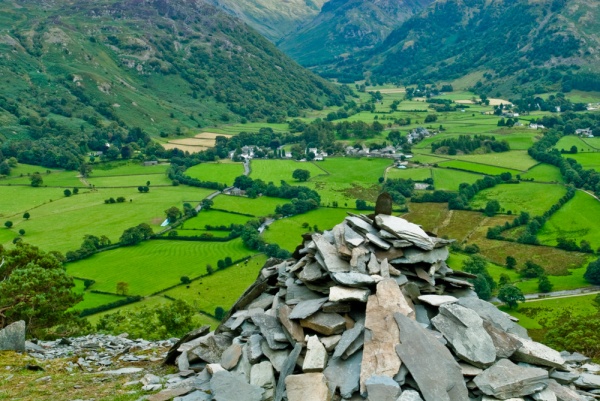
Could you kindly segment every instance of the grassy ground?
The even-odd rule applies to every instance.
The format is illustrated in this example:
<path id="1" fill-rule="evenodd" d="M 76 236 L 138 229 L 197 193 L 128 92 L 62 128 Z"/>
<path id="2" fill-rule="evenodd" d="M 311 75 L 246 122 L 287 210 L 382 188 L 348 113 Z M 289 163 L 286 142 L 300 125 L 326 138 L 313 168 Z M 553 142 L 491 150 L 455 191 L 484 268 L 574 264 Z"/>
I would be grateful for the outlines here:
<path id="1" fill-rule="evenodd" d="M 477 155 L 469 155 L 449 156 L 449 158 L 475 163 L 483 164 L 522 171 L 524 172 L 538 163 L 538 162 L 529 156 L 526 151 L 518 151 L 513 151 L 498 153 L 492 153 Z"/>
<path id="2" fill-rule="evenodd" d="M 164 211 L 173 205 L 181 208 L 184 202 L 197 204 L 213 191 L 205 189 L 179 186 L 177 187 L 151 187 L 150 193 L 142 194 L 136 188 L 108 189 L 100 189 L 96 191 L 82 191 L 78 194 L 67 198 L 57 189 L 45 189 L 26 187 L 0 187 L 0 193 L 5 193 L 12 199 L 25 199 L 42 203 L 36 209 L 28 205 L 13 205 L 20 210 L 5 218 L 12 220 L 14 224 L 12 231 L 16 234 L 21 228 L 27 232 L 23 240 L 47 250 L 57 250 L 63 252 L 79 249 L 84 235 L 91 234 L 98 236 L 106 235 L 115 243 L 124 230 L 141 223 L 148 223 L 157 231 L 165 217 Z M 125 203 L 105 204 L 104 200 L 111 197 L 116 198 L 122 196 L 126 198 Z M 24 211 L 30 211 L 31 217 L 28 221 L 21 217 Z M 44 195 L 52 196 L 53 202 L 46 201 Z M 47 235 L 51 232 L 57 232 L 61 235 Z M 27 194 L 31 194 L 31 198 L 26 198 Z M 51 190 L 54 195 L 48 195 Z"/>
<path id="3" fill-rule="evenodd" d="M 543 244 L 550 245 L 556 245 L 558 237 L 562 237 L 575 240 L 578 244 L 581 240 L 586 240 L 590 242 L 594 250 L 600 247 L 600 230 L 598 230 L 598 221 L 600 221 L 600 202 L 591 196 L 581 191 L 577 191 L 574 198 L 568 202 L 548 220 L 539 232 L 538 237 Z"/>
<path id="4" fill-rule="evenodd" d="M 592 153 L 581 153 L 573 155 L 563 155 L 567 158 L 572 158 L 582 165 L 584 169 L 595 169 L 596 171 L 600 171 L 600 153 L 596 152 Z"/>
<path id="5" fill-rule="evenodd" d="M 228 226 L 232 224 L 238 224 L 242 225 L 252 218 L 249 217 L 230 213 L 212 210 L 207 211 L 201 211 L 197 216 L 186 221 L 178 227 L 178 230 L 182 229 L 191 230 L 205 230 L 205 225 L 218 226 L 223 225 Z"/>
<path id="6" fill-rule="evenodd" d="M 443 224 L 449 212 L 446 203 L 409 203 L 409 213 L 402 216 L 404 218 L 410 221 L 423 226 L 424 229 L 428 231 L 434 231 Z"/>
<path id="7" fill-rule="evenodd" d="M 191 177 L 206 181 L 211 181 L 222 182 L 229 186 L 233 185 L 235 178 L 244 174 L 244 169 L 242 163 L 224 162 L 222 161 L 218 163 L 203 163 L 192 167 L 186 170 L 185 174 Z"/>
<path id="8" fill-rule="evenodd" d="M 441 190 L 458 191 L 460 184 L 465 182 L 471 184 L 484 177 L 480 175 L 468 172 L 437 168 L 433 170 L 434 185 L 435 189 Z"/>
<path id="9" fill-rule="evenodd" d="M 564 180 L 560 172 L 560 168 L 547 164 L 541 163 L 531 169 L 525 173 L 520 174 L 523 179 L 533 179 L 538 182 L 549 182 L 564 183 Z"/>
<path id="10" fill-rule="evenodd" d="M 166 292 L 165 295 L 190 302 L 196 308 L 207 313 L 214 314 L 215 308 L 219 306 L 227 310 L 231 308 L 245 289 L 249 287 L 256 279 L 260 271 L 267 259 L 265 255 L 257 255 L 249 260 L 248 263 L 243 262 L 232 266 L 223 270 L 217 270 L 214 274 L 192 282 L 189 286 L 179 286 Z"/>
<path id="11" fill-rule="evenodd" d="M 257 217 L 270 215 L 275 213 L 275 209 L 277 205 L 282 205 L 290 202 L 290 200 L 277 198 L 261 197 L 254 199 L 243 197 L 220 195 L 214 198 L 214 208 L 241 213 L 249 214 Z"/>
<path id="12" fill-rule="evenodd" d="M 91 165 L 93 169 L 90 177 L 128 175 L 163 174 L 165 174 L 170 165 L 171 164 L 165 163 L 147 166 L 137 162 L 117 161 L 113 162 L 101 163 Z"/>
<path id="13" fill-rule="evenodd" d="M 522 182 L 518 184 L 501 184 L 494 187 L 481 191 L 475 196 L 471 202 L 471 208 L 476 209 L 484 208 L 489 200 L 497 200 L 505 211 L 512 211 L 513 215 L 524 211 L 528 212 L 533 216 L 541 215 L 546 211 L 566 193 L 566 188 L 560 185 L 541 184 Z"/>
<path id="14" fill-rule="evenodd" d="M 574 135 L 569 135 L 561 138 L 557 144 L 553 147 L 559 150 L 563 150 L 568 151 L 574 146 L 578 149 L 579 152 L 587 152 L 595 150 L 595 149 L 585 142 L 579 137 Z"/>
<path id="15" fill-rule="evenodd" d="M 423 167 L 421 168 L 409 168 L 405 169 L 391 168 L 388 172 L 386 178 L 389 179 L 411 179 L 415 181 L 423 181 L 429 178 L 433 178 L 432 173 L 432 169 L 427 167 Z"/>
<path id="16" fill-rule="evenodd" d="M 126 247 L 100 253 L 84 260 L 66 265 L 68 273 L 78 277 L 93 279 L 97 282 L 90 288 L 114 293 L 118 282 L 127 282 L 129 286 L 129 293 L 135 295 L 148 295 L 173 285 L 178 284 L 181 276 L 196 277 L 206 273 L 206 267 L 209 263 L 216 269 L 218 260 L 223 259 L 228 256 L 235 260 L 251 255 L 253 252 L 244 247 L 240 238 L 227 242 L 198 242 L 157 240 L 145 242 L 136 246 Z"/>
<path id="17" fill-rule="evenodd" d="M 280 181 L 283 180 L 290 184 L 297 184 L 302 185 L 304 184 L 292 178 L 293 171 L 297 169 L 309 170 L 311 177 L 326 174 L 319 166 L 327 164 L 325 163 L 317 162 L 313 163 L 309 162 L 299 162 L 291 160 L 251 160 L 251 172 L 250 177 L 254 179 L 261 179 L 266 182 L 272 182 L 276 185 L 280 185 Z"/>
<path id="18" fill-rule="evenodd" d="M 283 248 L 292 251 L 302 242 L 301 235 L 307 232 L 313 232 L 315 226 L 318 226 L 318 230 L 327 230 L 342 222 L 349 212 L 357 213 L 355 209 L 332 208 L 321 208 L 308 213 L 278 220 L 272 224 L 264 234 L 264 239 L 269 243 L 277 243 Z M 308 227 L 303 227 L 303 223 L 308 223 Z"/>
<path id="19" fill-rule="evenodd" d="M 88 182 L 98 188 L 101 187 L 132 187 L 145 186 L 149 181 L 151 187 L 156 186 L 172 186 L 172 181 L 163 173 L 156 173 L 152 174 L 127 175 L 119 176 L 93 176 L 87 179 Z"/>

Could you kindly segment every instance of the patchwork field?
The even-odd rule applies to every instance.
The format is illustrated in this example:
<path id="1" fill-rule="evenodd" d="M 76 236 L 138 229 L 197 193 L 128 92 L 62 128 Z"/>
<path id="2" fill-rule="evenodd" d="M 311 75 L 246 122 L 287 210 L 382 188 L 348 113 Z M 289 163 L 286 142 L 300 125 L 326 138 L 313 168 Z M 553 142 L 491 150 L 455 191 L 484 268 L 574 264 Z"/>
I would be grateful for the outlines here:
<path id="1" fill-rule="evenodd" d="M 589 145 L 585 142 L 579 137 L 574 135 L 569 135 L 561 138 L 554 148 L 559 150 L 563 150 L 568 151 L 574 146 L 577 148 L 578 152 L 589 152 L 595 149 Z"/>
<path id="2" fill-rule="evenodd" d="M 600 231 L 598 223 L 600 220 L 600 202 L 590 195 L 581 191 L 577 191 L 574 198 L 569 201 L 546 222 L 538 234 L 538 238 L 543 244 L 555 246 L 557 242 L 557 238 L 561 237 L 574 240 L 578 243 L 582 240 L 586 240 L 590 242 L 594 250 L 600 247 Z"/>
<path id="3" fill-rule="evenodd" d="M 213 208 L 229 211 L 252 215 L 256 217 L 267 216 L 275 213 L 275 209 L 278 205 L 282 205 L 291 201 L 287 199 L 265 197 L 265 196 L 254 199 L 243 197 L 223 195 L 218 195 L 214 200 Z"/>
<path id="4" fill-rule="evenodd" d="M 228 256 L 235 260 L 254 254 L 244 246 L 240 238 L 227 242 L 199 242 L 164 240 L 156 240 L 145 242 L 136 246 L 126 247 L 99 253 L 87 259 L 68 264 L 67 269 L 68 273 L 81 278 L 92 279 L 97 282 L 90 289 L 111 292 L 115 292 L 117 282 L 125 282 L 129 284 L 129 294 L 136 295 L 148 295 L 179 283 L 182 276 L 193 278 L 205 274 L 207 264 L 211 264 L 216 269 L 218 260 L 223 259 Z"/>
<path id="5" fill-rule="evenodd" d="M 596 171 L 600 171 L 600 152 L 595 152 L 593 153 L 581 153 L 573 155 L 565 155 L 564 157 L 568 158 L 572 158 L 582 165 L 584 169 L 595 169 Z"/>
<path id="6" fill-rule="evenodd" d="M 484 177 L 482 175 L 461 171 L 437 168 L 432 170 L 434 181 L 434 185 L 435 189 L 439 190 L 458 191 L 460 184 L 465 182 L 471 184 Z"/>
<path id="7" fill-rule="evenodd" d="M 537 164 L 538 162 L 529 156 L 526 151 L 510 151 L 508 152 L 483 154 L 479 155 L 470 155 L 448 156 L 450 158 L 475 163 L 483 164 L 516 170 L 525 171 Z"/>
<path id="8" fill-rule="evenodd" d="M 547 164 L 541 163 L 531 169 L 525 173 L 521 173 L 520 175 L 522 179 L 532 179 L 539 182 L 547 182 L 564 183 L 564 180 L 560 172 L 560 168 Z"/>
<path id="9" fill-rule="evenodd" d="M 179 229 L 196 230 L 205 230 L 205 225 L 218 226 L 222 226 L 220 225 L 228 226 L 232 224 L 245 224 L 248 220 L 252 219 L 251 217 L 230 213 L 213 210 L 206 211 L 201 211 L 197 216 L 187 220 L 177 228 Z"/>
<path id="10" fill-rule="evenodd" d="M 250 165 L 251 169 L 250 177 L 253 179 L 260 179 L 266 182 L 272 182 L 279 187 L 281 180 L 285 181 L 289 184 L 295 184 L 304 185 L 304 183 L 298 181 L 292 177 L 293 171 L 299 169 L 308 170 L 312 179 L 320 175 L 328 174 L 320 167 L 329 163 L 330 158 L 324 162 L 299 162 L 291 160 L 256 160 L 252 160 Z"/>
<path id="11" fill-rule="evenodd" d="M 233 185 L 235 178 L 244 174 L 244 168 L 242 163 L 235 163 L 227 161 L 214 163 L 202 163 L 195 166 L 191 167 L 185 171 L 185 174 L 191 177 L 206 181 L 210 181 L 223 183 L 229 186 Z"/>
<path id="12" fill-rule="evenodd" d="M 517 184 L 501 184 L 494 187 L 481 191 L 475 196 L 471 202 L 472 209 L 483 209 L 489 200 L 497 200 L 504 211 L 512 211 L 513 215 L 524 211 L 528 212 L 533 216 L 541 215 L 546 211 L 566 193 L 566 188 L 560 185 L 542 184 L 523 182 Z"/>
<path id="13" fill-rule="evenodd" d="M 457 160 L 443 162 L 438 164 L 441 167 L 449 168 L 468 171 L 488 175 L 499 175 L 505 172 L 510 172 L 514 176 L 521 173 L 520 171 L 511 169 L 486 165 L 475 163 L 468 162 Z"/>
<path id="14" fill-rule="evenodd" d="M 431 168 L 408 168 L 406 169 L 390 168 L 387 173 L 386 179 L 411 179 L 415 181 L 423 181 L 426 179 L 433 178 Z"/>

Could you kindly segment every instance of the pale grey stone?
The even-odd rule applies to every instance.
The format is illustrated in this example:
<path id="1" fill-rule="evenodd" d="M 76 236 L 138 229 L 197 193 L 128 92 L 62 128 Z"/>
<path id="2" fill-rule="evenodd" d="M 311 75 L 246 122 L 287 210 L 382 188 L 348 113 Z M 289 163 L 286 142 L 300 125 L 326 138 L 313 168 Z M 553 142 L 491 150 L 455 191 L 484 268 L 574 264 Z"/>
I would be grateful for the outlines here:
<path id="1" fill-rule="evenodd" d="M 496 351 L 493 341 L 483 327 L 483 321 L 478 314 L 471 310 L 463 307 L 457 304 L 445 304 L 439 307 L 439 314 L 431 320 L 435 328 L 443 334 L 458 357 L 478 367 L 487 367 L 494 363 L 496 359 Z"/>
<path id="2" fill-rule="evenodd" d="M 458 301 L 458 299 L 452 296 L 448 295 L 418 295 L 418 300 L 433 306 L 439 306 L 450 303 L 454 303 Z"/>
<path id="3" fill-rule="evenodd" d="M 400 387 L 398 383 L 391 378 L 387 376 L 372 376 L 366 380 L 366 385 L 368 396 L 370 400 L 387 401 L 396 401 L 397 398 L 400 392 Z"/>
<path id="4" fill-rule="evenodd" d="M 365 241 L 364 237 L 355 231 L 347 225 L 344 225 L 344 239 L 347 244 L 349 244 L 354 247 L 357 247 L 363 244 Z"/>
<path id="5" fill-rule="evenodd" d="M 360 376 L 362 357 L 362 352 L 357 352 L 345 360 L 341 359 L 330 359 L 324 372 L 332 392 L 339 388 L 340 395 L 345 399 L 351 398 L 352 394 L 359 390 L 360 382 Z"/>
<path id="6" fill-rule="evenodd" d="M 585 364 L 591 361 L 591 358 L 585 356 L 579 353 L 575 352 L 571 354 L 567 353 L 567 355 L 562 355 L 562 352 L 561 355 L 566 363 L 573 364 Z"/>
<path id="7" fill-rule="evenodd" d="M 244 344 L 242 354 L 237 366 L 231 371 L 243 377 L 249 382 L 250 378 L 251 368 L 251 364 L 248 356 L 250 347 L 248 344 Z"/>
<path id="8" fill-rule="evenodd" d="M 324 345 L 325 349 L 329 352 L 333 351 L 341 339 L 343 337 L 339 334 L 337 335 L 322 337 L 320 339 L 321 343 Z"/>
<path id="9" fill-rule="evenodd" d="M 400 396 L 397 400 L 398 401 L 423 401 L 420 395 L 417 391 L 408 389 L 409 390 L 404 390 Z"/>
<path id="10" fill-rule="evenodd" d="M 0 330 L 0 350 L 4 350 L 20 352 L 25 352 L 26 346 L 25 348 L 26 326 L 25 321 L 21 320 L 13 323 Z"/>
<path id="11" fill-rule="evenodd" d="M 559 352 L 552 349 L 542 344 L 526 339 L 518 337 L 517 339 L 523 344 L 511 357 L 514 361 L 524 362 L 536 365 L 558 368 L 562 368 L 565 363 Z"/>
<path id="12" fill-rule="evenodd" d="M 298 275 L 298 278 L 304 282 L 313 282 L 321 280 L 325 276 L 325 272 L 321 268 L 319 264 L 315 262 L 313 262 L 306 265 Z"/>
<path id="13" fill-rule="evenodd" d="M 251 370 L 250 383 L 252 385 L 263 388 L 265 390 L 263 394 L 262 401 L 269 401 L 273 399 L 274 395 L 275 383 L 275 378 L 273 370 L 273 367 L 270 362 L 264 360 L 263 362 L 253 365 Z"/>
<path id="14" fill-rule="evenodd" d="M 395 313 L 394 318 L 399 328 L 399 343 L 395 349 L 400 358 L 409 371 L 422 393 L 423 397 L 426 401 L 468 401 L 468 391 L 464 383 L 460 367 L 449 350 L 436 339 L 429 330 L 425 329 L 417 322 L 410 319 L 399 313 Z"/>
<path id="15" fill-rule="evenodd" d="M 366 303 L 368 297 L 371 293 L 369 289 L 351 288 L 349 287 L 337 286 L 330 287 L 329 300 L 333 302 L 339 302 L 356 301 Z"/>
<path id="16" fill-rule="evenodd" d="M 366 236 L 367 240 L 371 243 L 382 249 L 387 250 L 391 248 L 392 246 L 390 243 L 384 240 L 378 236 L 374 234 L 370 233 L 367 233 Z"/>
<path id="17" fill-rule="evenodd" d="M 189 362 L 187 352 L 188 351 L 184 351 L 178 356 L 176 360 L 179 371 L 185 371 L 189 370 L 190 363 Z"/>
<path id="18" fill-rule="evenodd" d="M 303 285 L 296 284 L 292 278 L 289 278 L 286 283 L 286 294 L 285 298 L 286 304 L 290 305 L 294 305 L 300 303 L 298 302 L 305 301 L 311 299 L 318 299 L 324 296 L 311 290 L 307 287 Z"/>
<path id="19" fill-rule="evenodd" d="M 598 375 L 587 373 L 583 373 L 573 382 L 577 387 L 585 389 L 600 389 L 600 376 Z"/>
<path id="20" fill-rule="evenodd" d="M 295 367 L 299 356 L 302 350 L 302 346 L 300 343 L 296 343 L 293 350 L 289 355 L 281 369 L 279 377 L 277 382 L 275 394 L 274 401 L 281 401 L 283 398 L 286 391 L 286 378 L 293 373 Z M 289 401 L 289 393 L 288 395 L 288 401 Z"/>
<path id="21" fill-rule="evenodd" d="M 374 253 L 371 253 L 370 258 L 370 259 L 367 266 L 368 272 L 370 274 L 379 274 L 380 272 L 380 266 Z"/>
<path id="22" fill-rule="evenodd" d="M 559 383 L 565 385 L 565 384 L 569 384 L 575 381 L 580 375 L 579 373 L 571 372 L 564 372 L 555 370 L 550 373 L 550 378 L 555 380 Z"/>
<path id="23" fill-rule="evenodd" d="M 547 388 L 537 393 L 531 394 L 531 398 L 536 401 L 557 401 L 557 396 L 551 389 Z"/>
<path id="24" fill-rule="evenodd" d="M 272 350 L 264 339 L 261 343 L 261 349 L 263 353 L 269 360 L 277 372 L 279 372 L 284 364 L 290 352 L 289 350 Z"/>
<path id="25" fill-rule="evenodd" d="M 197 346 L 188 351 L 188 357 L 191 359 L 194 355 L 208 363 L 219 363 L 223 352 L 231 345 L 232 341 L 231 337 L 224 333 L 215 334 L 213 331 L 207 335 L 197 339 Z"/>
<path id="26" fill-rule="evenodd" d="M 351 271 L 354 271 L 362 273 L 367 273 L 367 263 L 370 257 L 370 252 L 367 248 L 363 246 L 355 247 L 351 252 L 351 257 L 350 261 Z"/>
<path id="27" fill-rule="evenodd" d="M 259 361 L 263 354 L 261 343 L 263 341 L 263 337 L 258 334 L 254 334 L 248 339 L 247 355 L 249 362 L 253 364 Z"/>
<path id="28" fill-rule="evenodd" d="M 208 364 L 206 367 L 206 368 L 210 374 L 214 375 L 216 373 L 220 371 L 224 371 L 225 369 L 219 364 Z"/>
<path id="29" fill-rule="evenodd" d="M 421 249 L 414 248 L 405 248 L 403 251 L 404 253 L 402 257 L 391 260 L 391 263 L 398 264 L 413 264 L 422 263 L 433 264 L 438 262 L 447 260 L 449 255 L 448 248 L 439 248 L 426 252 Z"/>
<path id="30" fill-rule="evenodd" d="M 334 313 L 327 313 L 320 312 L 300 321 L 302 327 L 311 329 L 318 333 L 328 336 L 330 335 L 339 334 L 345 329 L 346 321 L 341 315 Z"/>
<path id="31" fill-rule="evenodd" d="M 516 336 L 513 336 L 502 330 L 497 327 L 487 320 L 483 320 L 483 326 L 486 331 L 492 339 L 494 346 L 496 350 L 496 354 L 498 358 L 510 358 L 518 349 L 522 347 L 522 342 L 518 340 Z"/>
<path id="32" fill-rule="evenodd" d="M 304 342 L 304 331 L 299 323 L 288 318 L 292 311 L 290 307 L 283 304 L 278 307 L 277 314 L 279 320 L 282 325 L 285 332 L 292 343 L 297 342 Z"/>
<path id="33" fill-rule="evenodd" d="M 333 280 L 340 284 L 344 286 L 353 287 L 366 287 L 371 286 L 375 284 L 375 280 L 369 275 L 356 272 L 351 272 L 347 273 L 332 273 Z"/>
<path id="34" fill-rule="evenodd" d="M 143 371 L 145 369 L 132 367 L 126 367 L 128 368 L 123 368 L 116 370 L 106 371 L 102 371 L 98 373 L 104 374 L 111 375 L 121 375 L 138 373 Z"/>
<path id="35" fill-rule="evenodd" d="M 181 397 L 176 397 L 172 400 L 175 401 L 209 401 L 212 399 L 212 395 L 209 394 L 203 391 L 193 391 L 191 393 Z"/>
<path id="36" fill-rule="evenodd" d="M 331 395 L 325 377 L 323 373 L 305 373 L 298 375 L 290 375 L 285 380 L 288 401 L 331 401 Z"/>
<path id="37" fill-rule="evenodd" d="M 272 305 L 273 299 L 276 298 L 272 295 L 267 293 L 263 293 L 257 298 L 248 305 L 247 308 L 248 310 L 252 309 L 256 309 L 259 308 L 264 310 L 268 308 Z"/>
<path id="38" fill-rule="evenodd" d="M 584 398 L 580 396 L 577 392 L 565 386 L 562 386 L 553 380 L 549 380 L 548 384 L 548 388 L 554 392 L 556 396 L 558 401 L 584 401 Z"/>
<path id="39" fill-rule="evenodd" d="M 328 355 L 326 350 L 322 343 L 320 342 L 318 337 L 316 335 L 312 336 L 309 336 L 307 343 L 307 351 L 304 360 L 302 368 L 304 373 L 309 373 L 322 372 L 325 368 L 327 363 Z"/>
<path id="40" fill-rule="evenodd" d="M 487 395 L 502 399 L 514 397 L 521 397 L 535 393 L 545 389 L 548 383 L 548 371 L 538 368 L 527 368 L 516 365 L 507 359 L 501 359 L 474 379 L 475 383 L 480 390 Z"/>
<path id="41" fill-rule="evenodd" d="M 459 362 L 459 367 L 460 365 L 462 375 L 464 376 L 473 377 L 478 375 L 483 372 L 483 370 L 474 366 L 471 365 L 463 362 Z"/>
<path id="42" fill-rule="evenodd" d="M 582 364 L 581 368 L 587 371 L 592 373 L 596 373 L 600 372 L 600 365 L 593 363 L 587 363 L 583 365 Z"/>
<path id="43" fill-rule="evenodd" d="M 264 313 L 252 315 L 252 320 L 259 328 L 263 336 L 266 340 L 269 346 L 273 349 L 283 349 L 287 348 L 287 338 L 278 319 L 275 317 Z"/>
<path id="44" fill-rule="evenodd" d="M 425 232 L 421 227 L 406 220 L 398 217 L 386 215 L 377 215 L 375 218 L 377 225 L 383 229 L 395 235 L 400 239 L 409 241 L 419 248 L 426 250 L 433 250 L 435 244 L 433 241 Z"/>
<path id="45" fill-rule="evenodd" d="M 224 370 L 215 373 L 211 379 L 210 384 L 215 401 L 262 401 L 264 390 L 260 387 L 249 384 L 240 376 Z"/>
<path id="46" fill-rule="evenodd" d="M 297 304 L 293 309 L 289 316 L 289 319 L 304 319 L 308 317 L 317 312 L 328 299 L 327 297 L 324 298 L 314 299 L 303 301 Z"/>

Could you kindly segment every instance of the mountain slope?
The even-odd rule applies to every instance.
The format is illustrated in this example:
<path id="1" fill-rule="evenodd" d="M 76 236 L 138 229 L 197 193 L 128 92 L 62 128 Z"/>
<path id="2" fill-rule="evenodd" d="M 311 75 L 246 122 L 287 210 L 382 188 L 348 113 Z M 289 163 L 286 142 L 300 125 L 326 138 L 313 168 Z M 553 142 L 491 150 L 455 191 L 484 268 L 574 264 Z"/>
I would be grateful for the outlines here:
<path id="1" fill-rule="evenodd" d="M 269 0 L 207 0 L 211 3 L 222 8 L 226 12 L 239 18 L 247 23 L 270 40 L 275 42 L 285 36 L 299 28 L 303 24 L 308 22 L 318 15 L 321 8 L 326 0 L 289 0 L 285 1 Z"/>
<path id="2" fill-rule="evenodd" d="M 313 66 L 381 43 L 393 29 L 397 27 L 408 18 L 424 9 L 434 0 L 331 0 L 324 4 L 320 14 L 311 22 L 282 40 L 278 45 L 281 49 L 303 65 Z"/>
<path id="3" fill-rule="evenodd" d="M 375 81 L 416 82 L 421 79 L 436 81 L 457 78 L 475 71 L 485 72 L 488 81 L 509 91 L 527 84 L 543 86 L 570 79 L 570 74 L 598 70 L 600 39 L 600 8 L 595 4 L 581 0 L 541 0 L 537 1 L 517 0 L 439 0 L 421 14 L 410 19 L 390 34 L 382 45 L 370 52 L 338 64 L 330 70 L 346 76 L 361 77 L 368 71 Z"/>
<path id="4" fill-rule="evenodd" d="M 251 28 L 203 1 L 193 0 L 77 0 L 45 2 L 17 0 L 0 3 L 0 73 L 3 89 L 0 93 L 0 139 L 40 137 L 60 130 L 49 125 L 76 132 L 109 127 L 113 124 L 123 127 L 140 127 L 152 134 L 208 125 L 218 121 L 253 120 L 297 115 L 301 108 L 319 108 L 326 104 L 339 103 L 342 97 L 339 89 L 299 66 Z"/>

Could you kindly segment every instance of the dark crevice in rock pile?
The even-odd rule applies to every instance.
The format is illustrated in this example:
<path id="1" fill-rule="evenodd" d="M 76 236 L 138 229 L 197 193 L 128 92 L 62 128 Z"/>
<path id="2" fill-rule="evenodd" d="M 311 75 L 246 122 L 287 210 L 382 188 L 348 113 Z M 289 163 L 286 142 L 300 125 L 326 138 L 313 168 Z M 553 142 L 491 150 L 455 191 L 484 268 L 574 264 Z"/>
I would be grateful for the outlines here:
<path id="1" fill-rule="evenodd" d="M 418 226 L 400 218 L 384 215 L 374 217 L 351 215 L 330 231 L 308 237 L 295 254 L 295 259 L 286 261 L 269 260 L 256 281 L 241 297 L 216 331 L 182 341 L 169 353 L 169 360 L 179 366 L 182 375 L 190 377 L 177 384 L 194 390 L 180 400 L 253 401 L 269 400 L 308 401 L 349 400 L 396 401 L 454 401 L 507 399 L 546 401 L 554 400 L 571 401 L 595 399 L 600 388 L 600 376 L 575 370 L 575 365 L 588 362 L 587 358 L 564 355 L 529 339 L 525 330 L 491 304 L 478 299 L 467 279 L 473 276 L 449 268 L 446 263 L 450 241 L 430 236 Z"/>

